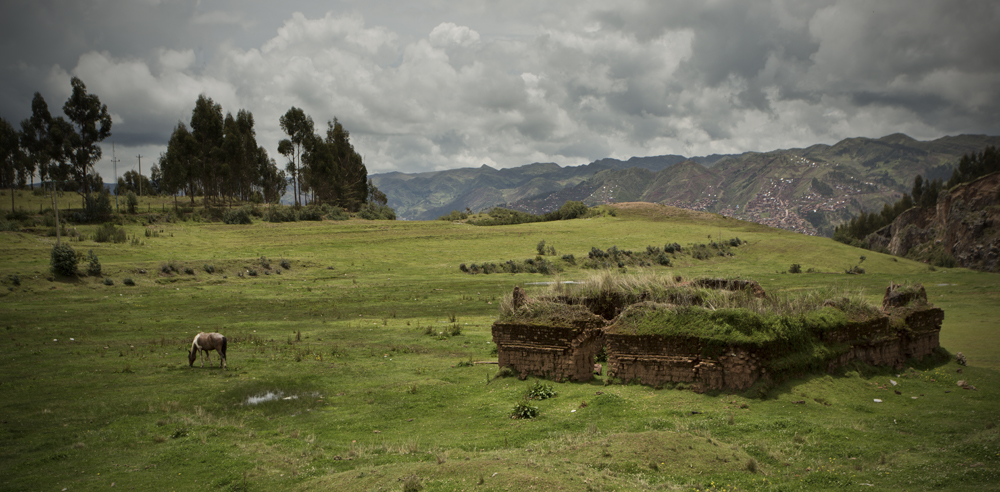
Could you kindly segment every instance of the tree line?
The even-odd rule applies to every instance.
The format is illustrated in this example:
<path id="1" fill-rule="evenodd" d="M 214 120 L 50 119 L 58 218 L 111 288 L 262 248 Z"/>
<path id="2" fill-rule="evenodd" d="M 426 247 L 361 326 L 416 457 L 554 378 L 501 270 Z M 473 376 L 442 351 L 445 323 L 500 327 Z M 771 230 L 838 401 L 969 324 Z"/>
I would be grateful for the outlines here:
<path id="1" fill-rule="evenodd" d="M 112 121 L 106 105 L 102 104 L 97 95 L 88 93 L 85 84 L 77 76 L 71 79 L 72 92 L 62 108 L 64 115 L 53 117 L 43 96 L 36 91 L 31 103 L 31 116 L 20 122 L 20 131 L 7 120 L 0 118 L 0 186 L 13 189 L 33 186 L 36 172 L 43 185 L 48 184 L 53 190 L 80 191 L 89 197 L 90 192 L 103 189 L 101 176 L 93 170 L 93 165 L 102 158 L 102 150 L 98 144 L 111 135 Z M 12 211 L 14 206 L 14 197 L 12 192 Z"/>
<path id="2" fill-rule="evenodd" d="M 1000 154 L 995 147 L 990 146 L 978 153 L 974 152 L 963 155 L 947 183 L 942 183 L 942 179 L 926 180 L 919 174 L 915 177 L 913 188 L 909 194 L 904 193 L 901 199 L 891 205 L 886 203 L 880 212 L 863 212 L 835 228 L 833 239 L 848 244 L 863 246 L 862 240 L 870 234 L 890 224 L 903 212 L 913 207 L 928 208 L 935 207 L 942 191 L 951 189 L 961 184 L 967 183 L 986 175 L 1000 170 Z"/>
<path id="3" fill-rule="evenodd" d="M 325 137 L 316 133 L 312 119 L 300 108 L 292 107 L 278 121 L 288 137 L 279 143 L 278 152 L 288 160 L 283 171 L 257 142 L 254 115 L 246 109 L 223 114 L 222 106 L 203 94 L 197 99 L 189 121 L 177 123 L 162 154 L 147 176 L 129 170 L 117 179 L 117 193 L 162 194 L 185 195 L 194 203 L 195 196 L 203 196 L 208 204 L 231 205 L 236 202 L 278 203 L 291 183 L 296 207 L 306 202 L 336 206 L 355 212 L 363 209 L 370 216 L 395 216 L 386 206 L 387 198 L 370 181 L 362 158 L 351 144 L 349 131 L 335 118 L 327 123 Z M 91 191 L 103 190 L 103 180 L 93 167 L 102 155 L 99 143 L 111 136 L 111 120 L 106 105 L 101 104 L 98 96 L 88 93 L 82 81 L 74 76 L 72 94 L 63 107 L 64 116 L 52 117 L 41 93 L 35 93 L 32 103 L 32 115 L 21 123 L 19 130 L 5 120 L 0 120 L 0 187 L 13 188 L 34 187 L 36 173 L 43 184 L 53 189 L 81 192 L 89 197 Z"/>

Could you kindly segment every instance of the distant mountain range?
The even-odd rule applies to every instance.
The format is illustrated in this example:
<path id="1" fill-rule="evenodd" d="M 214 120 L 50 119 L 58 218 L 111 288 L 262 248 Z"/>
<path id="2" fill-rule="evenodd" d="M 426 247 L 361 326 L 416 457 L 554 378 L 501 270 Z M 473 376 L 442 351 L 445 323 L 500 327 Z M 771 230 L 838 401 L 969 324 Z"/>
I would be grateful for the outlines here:
<path id="1" fill-rule="evenodd" d="M 537 163 L 499 170 L 486 166 L 422 173 L 393 173 L 369 175 L 376 186 L 388 196 L 388 203 L 403 220 L 433 220 L 454 210 L 479 211 L 498 206 L 534 213 L 553 211 L 567 200 L 578 200 L 590 205 L 632 201 L 645 201 L 717 213 L 805 233 L 831 235 L 834 226 L 863 210 L 880 210 L 885 203 L 893 203 L 912 188 L 914 177 L 947 180 L 953 167 L 963 154 L 980 151 L 987 146 L 1000 146 L 1000 137 L 979 135 L 950 136 L 931 141 L 918 141 L 900 133 L 876 139 L 849 138 L 832 145 L 817 144 L 806 148 L 695 157 L 671 155 L 632 158 L 626 161 L 606 158 L 581 166 L 562 167 L 555 163 Z"/>

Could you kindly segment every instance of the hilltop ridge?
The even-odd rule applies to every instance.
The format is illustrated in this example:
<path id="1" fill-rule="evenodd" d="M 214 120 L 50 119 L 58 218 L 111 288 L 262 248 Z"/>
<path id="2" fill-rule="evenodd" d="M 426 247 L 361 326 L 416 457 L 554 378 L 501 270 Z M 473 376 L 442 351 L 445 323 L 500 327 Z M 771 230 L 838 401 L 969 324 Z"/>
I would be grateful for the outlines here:
<path id="1" fill-rule="evenodd" d="M 377 187 L 385 193 L 401 219 L 430 221 L 457 209 L 477 211 L 497 206 L 538 214 L 555 210 L 567 200 L 577 200 L 592 205 L 641 200 L 721 214 L 812 235 L 832 235 L 833 226 L 864 210 L 878 210 L 886 203 L 893 203 L 909 190 L 915 176 L 947 179 L 960 156 L 1000 142 L 999 136 L 973 135 L 948 136 L 929 141 L 919 141 L 899 132 L 876 139 L 858 137 L 845 139 L 832 145 L 818 144 L 803 148 L 696 157 L 670 155 L 597 160 L 585 165 L 561 167 L 556 163 L 536 163 L 498 170 L 487 166 L 412 174 L 395 172 L 370 176 Z"/>

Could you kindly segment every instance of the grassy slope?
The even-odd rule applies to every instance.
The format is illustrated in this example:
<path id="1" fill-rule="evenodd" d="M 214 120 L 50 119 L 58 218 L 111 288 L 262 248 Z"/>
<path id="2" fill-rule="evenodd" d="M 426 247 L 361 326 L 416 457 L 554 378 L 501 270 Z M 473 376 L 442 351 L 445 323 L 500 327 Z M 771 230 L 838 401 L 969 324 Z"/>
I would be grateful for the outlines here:
<path id="1" fill-rule="evenodd" d="M 94 278 L 46 281 L 50 239 L 22 233 L 0 233 L 0 276 L 5 282 L 0 314 L 4 328 L 0 356 L 0 489 L 13 490 L 101 488 L 247 490 L 293 489 L 400 490 L 406 477 L 418 476 L 427 490 L 506 490 L 531 486 L 560 490 L 731 489 L 768 490 L 854 488 L 869 483 L 883 489 L 972 489 L 994 487 L 1000 462 L 996 411 L 1000 340 L 990 321 L 996 318 L 997 276 L 960 269 L 929 271 L 925 265 L 738 221 L 656 207 L 624 209 L 617 217 L 485 228 L 443 222 L 393 223 L 355 221 L 234 226 L 186 222 L 156 226 L 164 232 L 139 247 L 71 241 L 78 252 L 94 249 L 115 286 L 107 287 Z M 582 258 L 592 246 L 640 250 L 649 244 L 705 242 L 720 235 L 748 240 L 733 257 L 700 262 L 679 257 L 670 272 L 687 277 L 740 275 L 757 279 L 769 291 L 805 289 L 830 282 L 863 289 L 876 301 L 890 281 L 922 281 L 932 301 L 947 312 L 941 345 L 966 354 L 971 364 L 959 375 L 955 363 L 921 366 L 905 374 L 885 371 L 812 376 L 782 384 L 761 401 L 734 395 L 590 384 L 555 384 L 558 397 L 536 403 L 542 415 L 533 421 L 508 420 L 510 409 L 532 382 L 502 379 L 485 384 L 496 366 L 459 367 L 458 361 L 490 360 L 490 326 L 500 297 L 515 285 L 547 279 L 537 274 L 464 276 L 457 264 L 532 257 L 539 240 Z M 198 329 L 223 331 L 231 338 L 229 370 L 187 368 L 185 352 Z M 237 271 L 258 268 L 260 257 L 291 260 L 292 268 L 278 275 L 238 278 Z M 293 397 L 247 407 L 246 398 L 270 390 Z M 196 275 L 159 275 L 159 265 L 169 261 L 195 269 Z M 843 275 L 865 253 L 866 275 Z M 782 274 L 792 262 L 820 273 Z M 959 390 L 956 380 L 967 379 L 978 391 Z M 22 285 L 7 291 L 11 274 L 19 274 Z M 561 279 L 581 278 L 586 273 L 568 269 Z M 136 278 L 137 288 L 122 286 L 124 277 Z M 214 276 L 201 270 L 206 262 L 217 267 Z M 143 237 L 141 226 L 131 225 L 128 232 Z M 463 334 L 446 335 L 456 322 Z"/>

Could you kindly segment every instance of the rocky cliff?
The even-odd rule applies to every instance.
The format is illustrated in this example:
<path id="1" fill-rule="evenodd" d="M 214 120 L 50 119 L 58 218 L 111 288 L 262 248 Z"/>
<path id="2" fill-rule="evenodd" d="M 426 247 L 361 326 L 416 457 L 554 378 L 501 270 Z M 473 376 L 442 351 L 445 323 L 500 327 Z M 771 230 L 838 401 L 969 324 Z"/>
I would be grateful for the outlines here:
<path id="1" fill-rule="evenodd" d="M 869 235 L 865 240 L 872 249 L 879 250 L 884 248 L 894 255 L 903 256 L 944 266 L 955 265 L 983 271 L 1000 272 L 1000 215 L 1000 173 L 994 173 L 944 192 L 939 197 L 935 208 L 913 208 L 901 214 L 889 225 Z"/>

